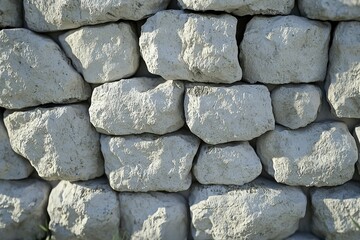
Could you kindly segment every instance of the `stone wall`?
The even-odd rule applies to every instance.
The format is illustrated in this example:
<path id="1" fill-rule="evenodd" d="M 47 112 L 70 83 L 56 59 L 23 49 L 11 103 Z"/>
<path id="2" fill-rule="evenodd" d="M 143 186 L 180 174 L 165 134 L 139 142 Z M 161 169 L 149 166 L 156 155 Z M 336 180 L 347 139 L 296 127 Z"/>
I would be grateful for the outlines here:
<path id="1" fill-rule="evenodd" d="M 164 0 L 0 0 L 0 239 L 231 239 L 286 239 L 290 240 L 337 239 L 360 239 L 360 216 L 359 151 L 357 146 L 360 133 L 360 64 L 360 0 L 180 0 L 176 1 Z"/>

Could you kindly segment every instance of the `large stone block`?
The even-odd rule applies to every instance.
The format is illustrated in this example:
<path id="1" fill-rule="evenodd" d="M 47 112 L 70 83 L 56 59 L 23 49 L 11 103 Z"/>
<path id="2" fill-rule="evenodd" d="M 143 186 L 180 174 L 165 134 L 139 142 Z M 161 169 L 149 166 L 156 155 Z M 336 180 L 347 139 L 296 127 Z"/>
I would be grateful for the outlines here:
<path id="1" fill-rule="evenodd" d="M 21 27 L 23 23 L 22 10 L 23 10 L 22 1 L 23 0 L 1 0 L 0 9 L 0 28 L 7 27 Z"/>

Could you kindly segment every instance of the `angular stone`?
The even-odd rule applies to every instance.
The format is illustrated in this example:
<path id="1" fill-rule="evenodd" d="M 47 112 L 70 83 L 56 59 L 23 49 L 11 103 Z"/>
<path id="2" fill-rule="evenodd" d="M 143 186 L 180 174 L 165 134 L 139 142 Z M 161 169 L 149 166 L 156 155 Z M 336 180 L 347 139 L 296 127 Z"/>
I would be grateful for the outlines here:
<path id="1" fill-rule="evenodd" d="M 318 235 L 325 239 L 340 240 L 344 239 L 357 240 L 360 238 L 360 230 L 354 223 L 355 220 L 359 224 L 360 200 L 360 189 L 359 184 L 352 182 L 337 187 L 329 188 L 316 188 L 312 190 L 311 199 L 313 211 L 313 231 Z"/>
<path id="2" fill-rule="evenodd" d="M 54 0 L 24 0 L 25 19 L 29 28 L 39 32 L 43 32 L 63 30 L 77 28 L 84 25 L 93 25 L 108 22 L 115 22 L 121 19 L 137 21 L 164 9 L 166 8 L 170 1 L 171 0 L 112 0 L 104 1 L 82 0 L 75 1 L 69 0 L 56 1 Z"/>
<path id="3" fill-rule="evenodd" d="M 247 0 L 243 1 L 233 0 L 202 0 L 198 1 L 188 0 L 179 0 L 180 5 L 185 9 L 188 9 L 198 11 L 207 11 L 211 10 L 216 11 L 224 11 L 238 16 L 253 15 L 260 15 L 258 14 L 267 15 L 285 15 L 290 13 L 294 6 L 295 2 L 294 0 Z"/>
<path id="4" fill-rule="evenodd" d="M 104 25 L 83 27 L 79 29 L 73 30 L 60 35 L 59 40 L 66 54 L 71 58 L 72 62 L 78 71 L 83 75 L 85 80 L 90 83 L 103 83 L 121 79 L 133 75 L 138 68 L 140 55 L 138 47 L 138 39 L 132 26 L 128 23 L 121 22 Z"/>
<path id="5" fill-rule="evenodd" d="M 83 101 L 90 97 L 91 91 L 90 87 L 84 82 L 80 74 L 75 71 L 58 45 L 50 39 L 34 33 L 26 29 L 5 29 L 0 31 L 0 107 L 11 109 L 17 109 L 49 103 L 67 103 Z"/>
<path id="6" fill-rule="evenodd" d="M 324 81 L 325 80 L 328 58 L 328 49 L 331 27 L 329 23 L 313 21 L 308 19 L 296 16 L 261 17 L 257 16 L 250 20 L 247 25 L 243 40 L 240 45 L 240 62 L 245 75 L 242 77 L 252 83 L 257 82 L 276 84 Z"/>
<path id="7" fill-rule="evenodd" d="M 11 147 L 10 142 L 7 131 L 4 125 L 2 120 L 0 120 L 0 179 L 7 179 L 11 180 L 27 178 L 34 170 L 28 161 L 17 154 L 13 151 Z"/>
<path id="8" fill-rule="evenodd" d="M 273 130 L 275 126 L 275 122 L 272 110 L 270 94 L 267 88 L 262 85 L 244 85 L 222 86 L 212 86 L 200 84 L 189 84 L 186 89 L 185 100 L 184 102 L 186 122 L 191 131 L 208 144 L 217 144 L 235 141 L 247 141 L 257 137 L 269 130 Z"/>
<path id="9" fill-rule="evenodd" d="M 292 129 L 296 129 L 302 127 L 304 127 L 315 120 L 317 117 L 321 102 L 321 98 L 322 94 L 320 88 L 316 86 L 308 84 L 302 85 L 289 85 L 281 86 L 275 89 L 271 93 L 271 95 L 273 110 L 276 122 L 282 125 Z"/>
<path id="10" fill-rule="evenodd" d="M 360 126 L 359 126 L 355 128 L 354 133 L 353 135 L 355 139 L 357 144 L 358 150 L 359 155 L 357 165 L 356 163 L 359 174 L 360 172 Z"/>
<path id="11" fill-rule="evenodd" d="M 300 189 L 279 184 L 263 179 L 258 179 L 242 186 L 210 185 L 195 185 L 192 190 L 189 200 L 192 223 L 192 234 L 195 239 L 283 239 L 292 234 L 297 230 L 300 218 L 304 217 L 306 209 L 307 200 L 305 195 Z"/>
<path id="12" fill-rule="evenodd" d="M 206 15 L 186 13 L 179 11 L 170 10 L 160 12 L 149 18 L 141 29 L 141 34 L 139 42 L 140 46 L 140 50 L 148 68 L 151 73 L 159 75 L 168 80 L 185 80 L 196 82 L 231 83 L 241 80 L 242 73 L 237 56 L 238 50 L 235 36 L 236 34 L 237 19 L 229 14 L 213 15 Z"/>
<path id="13" fill-rule="evenodd" d="M 267 172 L 274 177 L 277 182 L 284 183 L 288 185 L 316 186 L 316 187 L 340 185 L 350 180 L 354 173 L 354 167 L 358 157 L 358 153 L 355 141 L 349 132 L 346 125 L 341 122 L 327 122 L 323 123 L 314 123 L 304 128 L 296 130 L 288 130 L 279 126 L 273 131 L 268 132 L 259 138 L 257 142 L 257 152 Z"/>
<path id="14" fill-rule="evenodd" d="M 360 74 L 359 76 L 360 68 L 360 41 L 359 37 L 360 33 L 360 22 L 341 22 L 336 27 L 329 57 L 330 60 L 326 84 L 327 96 L 328 100 L 332 107 L 333 112 L 339 117 L 352 118 L 360 118 Z"/>
<path id="15" fill-rule="evenodd" d="M 9 27 L 21 27 L 23 23 L 22 11 L 23 7 L 22 4 L 22 0 L 1 0 L 0 9 L 0 28 Z"/>
<path id="16" fill-rule="evenodd" d="M 175 193 L 166 193 L 154 192 L 152 193 L 120 193 L 119 196 L 120 202 L 121 230 L 127 237 L 123 239 L 163 239 L 182 240 L 187 239 L 188 229 L 188 213 L 187 204 L 185 200 L 182 196 Z"/>
<path id="17" fill-rule="evenodd" d="M 163 191 L 174 192 L 187 190 L 191 184 L 191 170 L 193 159 L 197 151 L 200 141 L 194 136 L 185 132 L 179 132 L 161 136 L 146 134 L 136 136 L 132 135 L 120 137 L 101 136 L 101 148 L 105 161 L 105 171 L 111 186 L 114 190 L 121 191 L 141 192 L 154 191 Z"/>
<path id="18" fill-rule="evenodd" d="M 103 175 L 103 163 L 100 152 L 99 135 L 91 125 L 86 105 L 77 104 L 65 106 L 49 108 L 37 108 L 33 110 L 18 112 L 14 112 L 6 111 L 4 117 L 5 125 L 8 131 L 11 145 L 15 152 L 28 159 L 37 171 L 39 176 L 47 180 L 67 180 L 71 181 L 82 180 L 86 180 Z"/>
<path id="19" fill-rule="evenodd" d="M 196 162 L 193 168 L 193 173 L 197 180 L 202 184 L 225 184 L 242 185 L 253 180 L 261 174 L 262 168 L 261 162 L 253 149 L 248 142 L 241 142 L 239 143 L 232 143 L 217 145 L 213 145 L 203 144 L 200 148 Z"/>
<path id="20" fill-rule="evenodd" d="M 0 180 L 0 235 L 2 240 L 8 240 L 21 239 L 28 240 L 43 239 L 47 233 L 39 227 L 46 225 L 47 219 L 46 206 L 50 190 L 50 186 L 44 182 L 33 179 L 26 179 L 28 180 L 12 181 L 8 181 Z"/>
<path id="21" fill-rule="evenodd" d="M 296 233 L 288 238 L 285 239 L 287 240 L 320 240 L 319 238 L 309 233 L 305 233 L 299 232 L 297 233 Z"/>
<path id="22" fill-rule="evenodd" d="M 112 135 L 122 135 L 146 133 L 152 133 L 162 135 L 166 133 L 176 131 L 184 125 L 183 100 L 184 87 L 182 82 L 178 81 L 165 81 L 160 78 L 135 78 L 131 79 L 126 79 L 116 82 L 104 84 L 95 88 L 93 92 L 91 104 L 89 110 L 91 122 L 99 132 Z"/>
<path id="23" fill-rule="evenodd" d="M 49 198 L 49 203 L 47 209 L 50 217 L 49 228 L 52 232 L 52 236 L 57 240 L 80 239 L 91 239 L 95 240 L 112 239 L 119 234 L 120 216 L 120 205 L 117 195 L 110 187 L 104 179 L 94 180 L 71 183 L 67 181 L 61 181 L 51 192 Z"/>
<path id="24" fill-rule="evenodd" d="M 357 0 L 319 0 L 315 1 L 311 0 L 299 0 L 298 3 L 299 9 L 302 15 L 308 18 L 314 19 L 336 21 L 360 20 L 360 2 Z"/>

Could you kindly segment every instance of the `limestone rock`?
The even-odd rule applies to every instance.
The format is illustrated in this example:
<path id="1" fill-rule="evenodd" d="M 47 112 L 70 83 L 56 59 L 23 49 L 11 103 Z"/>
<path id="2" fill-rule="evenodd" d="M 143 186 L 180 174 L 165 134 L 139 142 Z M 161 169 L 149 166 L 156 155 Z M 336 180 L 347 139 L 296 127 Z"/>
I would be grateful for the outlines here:
<path id="1" fill-rule="evenodd" d="M 164 9 L 166 8 L 170 0 L 110 0 L 104 1 L 82 0 L 72 1 L 74 0 L 24 0 L 25 19 L 29 28 L 39 32 L 56 31 L 77 28 L 84 25 L 93 25 L 108 22 L 115 22 L 121 19 L 137 21 Z"/>
<path id="2" fill-rule="evenodd" d="M 90 239 L 95 240 L 112 239 L 119 234 L 120 216 L 120 205 L 117 195 L 110 187 L 104 179 L 94 180 L 71 183 L 67 181 L 61 181 L 51 192 L 49 198 L 49 203 L 47 208 L 50 219 L 49 228 L 52 232 L 53 237 L 57 240 L 69 240 Z"/>
<path id="3" fill-rule="evenodd" d="M 353 135 L 356 141 L 358 149 L 359 155 L 358 161 L 357 163 L 357 167 L 359 174 L 360 172 L 360 126 L 359 126 L 355 128 L 354 133 Z"/>
<path id="4" fill-rule="evenodd" d="M 72 67 L 65 55 L 57 44 L 50 39 L 34 33 L 26 29 L 5 29 L 0 31 L 0 106 L 9 109 L 17 109 L 49 103 L 68 103 L 81 101 L 89 98 L 91 91 L 90 87 L 84 82 L 81 76 Z"/>
<path id="5" fill-rule="evenodd" d="M 202 0 L 198 1 L 188 0 L 179 0 L 179 2 L 184 9 L 189 9 L 197 11 L 206 11 L 210 10 L 217 11 L 223 11 L 231 13 L 238 16 L 251 15 L 260 15 L 258 14 L 267 15 L 280 15 L 289 14 L 294 6 L 294 0 L 247 0 L 243 1 L 233 0 Z"/>
<path id="6" fill-rule="evenodd" d="M 121 22 L 104 25 L 83 27 L 79 29 L 73 30 L 60 35 L 59 40 L 65 52 L 71 59 L 77 70 L 81 72 L 87 82 L 92 83 L 101 83 L 108 82 L 131 76 L 137 69 L 139 65 L 139 60 L 140 54 L 138 48 L 138 39 L 132 26 L 128 23 Z"/>
<path id="7" fill-rule="evenodd" d="M 313 189 L 311 197 L 313 212 L 313 231 L 319 235 L 327 239 L 336 240 L 348 239 L 351 240 L 358 240 L 360 237 L 360 229 L 355 225 L 353 221 L 359 223 L 360 201 L 360 186 L 356 183 L 350 182 L 338 187 Z"/>
<path id="8" fill-rule="evenodd" d="M 16 239 L 31 240 L 43 239 L 46 234 L 39 226 L 41 225 L 45 225 L 47 220 L 46 206 L 48 199 L 48 195 L 50 191 L 50 187 L 44 182 L 33 179 L 26 179 L 28 180 L 8 181 L 0 180 L 0 235 L 2 240 L 12 240 Z"/>
<path id="9" fill-rule="evenodd" d="M 241 142 L 239 143 L 232 143 L 217 145 L 213 145 L 203 144 L 200 148 L 196 163 L 194 164 L 193 171 L 195 178 L 202 184 L 227 184 L 242 185 L 245 183 L 250 182 L 260 175 L 262 170 L 262 166 L 260 160 L 253 149 L 248 142 Z"/>
<path id="10" fill-rule="evenodd" d="M 242 73 L 237 56 L 238 50 L 235 36 L 237 23 L 237 19 L 229 14 L 213 15 L 189 14 L 179 11 L 170 10 L 160 12 L 149 18 L 141 29 L 141 34 L 139 42 L 141 53 L 150 72 L 159 75 L 168 80 L 185 80 L 197 82 L 230 83 L 241 80 Z"/>
<path id="11" fill-rule="evenodd" d="M 305 233 L 300 232 L 296 233 L 288 238 L 285 239 L 287 240 L 320 240 L 320 239 L 313 235 L 309 233 Z"/>
<path id="12" fill-rule="evenodd" d="M 0 28 L 7 27 L 21 27 L 23 23 L 22 10 L 22 0 L 1 0 L 0 9 Z"/>
<path id="13" fill-rule="evenodd" d="M 305 195 L 300 189 L 279 184 L 263 179 L 258 179 L 242 186 L 218 185 L 195 185 L 192 190 L 189 200 L 192 223 L 192 234 L 195 239 L 279 239 L 283 239 L 292 234 L 297 230 L 300 218 L 304 217 L 306 209 L 307 200 Z"/>
<path id="14" fill-rule="evenodd" d="M 104 84 L 95 88 L 93 92 L 91 104 L 89 110 L 90 116 L 90 120 L 98 131 L 105 134 L 116 135 L 138 134 L 147 132 L 161 135 L 170 132 L 176 131 L 184 125 L 183 102 L 183 97 L 184 87 L 182 82 L 176 81 L 165 81 L 160 78 L 135 78 L 131 79 L 126 79 L 116 82 Z"/>
<path id="15" fill-rule="evenodd" d="M 187 205 L 185 200 L 182 196 L 175 193 L 166 193 L 155 192 L 151 193 L 119 193 L 120 204 L 121 226 L 121 231 L 128 236 L 126 239 L 132 240 L 139 239 L 163 239 L 182 240 L 187 239 L 188 229 L 188 214 Z"/>
<path id="16" fill-rule="evenodd" d="M 357 147 L 354 139 L 349 132 L 346 125 L 340 122 L 326 122 L 324 123 L 314 123 L 304 128 L 296 130 L 288 130 L 279 126 L 273 131 L 268 132 L 259 138 L 257 142 L 257 152 L 267 172 L 274 177 L 277 182 L 293 185 L 314 186 L 318 187 L 340 185 L 350 180 L 354 173 L 354 167 L 358 157 Z"/>
<path id="17" fill-rule="evenodd" d="M 274 130 L 275 122 L 272 110 L 270 94 L 267 88 L 262 85 L 244 85 L 222 86 L 212 86 L 200 84 L 187 84 L 184 104 L 185 110 L 186 123 L 192 132 L 208 144 L 217 144 L 235 141 L 247 141 L 259 136 L 267 131 Z"/>
<path id="18" fill-rule="evenodd" d="M 331 27 L 329 23 L 319 22 L 296 16 L 257 17 L 256 15 L 247 25 L 244 37 L 240 45 L 240 62 L 245 75 L 242 77 L 252 83 L 257 82 L 275 84 L 310 82 L 322 81 L 325 79 L 328 59 L 328 49 Z"/>
<path id="19" fill-rule="evenodd" d="M 18 112 L 14 112 L 6 111 L 4 117 L 5 125 L 8 131 L 11 145 L 15 152 L 28 159 L 37 171 L 39 176 L 47 180 L 67 180 L 71 181 L 91 179 L 102 175 L 104 171 L 100 150 L 99 135 L 92 127 L 89 118 L 86 105 L 77 104 L 65 106 L 49 108 L 37 108 L 33 110 Z"/>
<path id="20" fill-rule="evenodd" d="M 19 179 L 23 179 L 28 177 L 32 173 L 33 169 L 28 161 L 17 154 L 12 150 L 9 139 L 7 131 L 4 125 L 2 120 L 0 120 L 0 179 L 13 179 L 11 180 Z"/>
<path id="21" fill-rule="evenodd" d="M 326 87 L 328 100 L 332 107 L 334 112 L 338 117 L 355 118 L 360 118 L 360 77 L 359 73 L 360 69 L 360 40 L 358 36 L 360 35 L 360 22 L 342 22 L 337 25 L 334 35 L 329 57 L 330 61 L 327 77 Z"/>
<path id="22" fill-rule="evenodd" d="M 135 136 L 131 135 L 120 137 L 113 137 L 102 135 L 101 140 L 101 148 L 105 161 L 105 171 L 112 188 L 118 191 L 146 192 L 149 191 L 163 191 L 174 192 L 186 190 L 191 186 L 191 170 L 193 159 L 197 151 L 200 142 L 197 138 L 190 134 L 185 132 L 178 132 L 161 136 L 147 134 Z"/>
<path id="23" fill-rule="evenodd" d="M 308 18 L 314 19 L 336 21 L 360 20 L 360 0 L 319 0 L 315 1 L 311 0 L 299 0 L 298 4 L 301 14 Z"/>
<path id="24" fill-rule="evenodd" d="M 294 129 L 304 127 L 315 120 L 317 117 L 319 109 L 321 102 L 321 98 L 322 94 L 320 88 L 313 85 L 307 84 L 305 85 L 289 85 L 281 86 L 275 89 L 271 92 L 271 96 L 273 109 L 276 122 L 284 126 Z"/>

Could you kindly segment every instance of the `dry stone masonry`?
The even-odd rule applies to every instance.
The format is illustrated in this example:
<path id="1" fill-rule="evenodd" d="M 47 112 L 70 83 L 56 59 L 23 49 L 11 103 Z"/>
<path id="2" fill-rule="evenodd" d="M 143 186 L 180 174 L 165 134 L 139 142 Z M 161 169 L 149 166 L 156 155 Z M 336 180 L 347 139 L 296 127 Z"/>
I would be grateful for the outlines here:
<path id="1" fill-rule="evenodd" d="M 0 240 L 136 240 L 140 239 L 179 240 L 191 239 L 278 240 L 360 240 L 360 0 L 105 0 L 0 0 Z"/>

